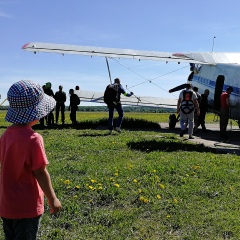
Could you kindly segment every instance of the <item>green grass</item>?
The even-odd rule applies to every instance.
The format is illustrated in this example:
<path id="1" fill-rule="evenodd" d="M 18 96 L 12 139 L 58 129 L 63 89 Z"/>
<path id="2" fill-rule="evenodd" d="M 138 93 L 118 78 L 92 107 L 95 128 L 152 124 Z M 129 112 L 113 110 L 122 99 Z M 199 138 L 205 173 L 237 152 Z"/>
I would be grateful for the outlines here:
<path id="1" fill-rule="evenodd" d="M 67 128 L 41 129 L 36 125 L 35 130 L 43 135 L 47 155 L 50 162 L 48 169 L 51 176 L 54 188 L 63 206 L 63 211 L 56 216 L 51 216 L 46 203 L 46 210 L 42 220 L 38 239 L 111 239 L 115 240 L 132 239 L 186 239 L 228 239 L 240 239 L 239 209 L 240 173 L 240 157 L 230 154 L 217 154 L 202 146 L 189 143 L 180 139 L 177 135 L 161 133 L 158 122 L 168 121 L 168 114 L 125 113 L 125 124 L 133 126 L 138 125 L 142 128 L 132 128 L 129 132 L 126 127 L 121 134 L 115 132 L 110 136 L 105 129 L 107 113 L 81 113 L 77 115 L 81 128 L 75 129 L 67 124 Z M 10 125 L 3 121 L 4 113 L 0 113 L 0 134 Z M 0 228 L 0 239 L 3 239 L 3 234 Z"/>

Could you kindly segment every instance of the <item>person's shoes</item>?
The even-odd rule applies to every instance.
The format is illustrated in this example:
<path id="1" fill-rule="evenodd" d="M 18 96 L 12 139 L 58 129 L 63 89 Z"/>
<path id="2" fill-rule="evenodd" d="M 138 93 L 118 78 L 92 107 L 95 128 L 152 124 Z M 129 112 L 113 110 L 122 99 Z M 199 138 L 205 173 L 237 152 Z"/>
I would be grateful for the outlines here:
<path id="1" fill-rule="evenodd" d="M 191 135 L 190 134 L 189 139 L 193 139 L 195 138 Z"/>
<path id="2" fill-rule="evenodd" d="M 180 137 L 184 137 L 182 136 L 186 133 L 186 129 L 184 130 L 182 130 L 180 134 Z"/>
<path id="3" fill-rule="evenodd" d="M 115 130 L 120 133 L 121 133 L 121 128 L 120 127 L 116 127 Z"/>

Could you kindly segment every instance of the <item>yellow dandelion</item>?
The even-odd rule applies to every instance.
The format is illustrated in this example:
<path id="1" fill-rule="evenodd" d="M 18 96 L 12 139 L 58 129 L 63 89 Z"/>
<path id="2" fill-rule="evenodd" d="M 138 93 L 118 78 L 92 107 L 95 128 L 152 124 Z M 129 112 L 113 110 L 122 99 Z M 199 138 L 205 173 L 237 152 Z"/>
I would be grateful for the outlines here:
<path id="1" fill-rule="evenodd" d="M 197 165 L 195 166 L 194 167 L 195 171 L 196 170 L 200 169 L 200 167 L 201 166 Z"/>
<path id="2" fill-rule="evenodd" d="M 64 184 L 70 184 L 70 179 L 69 181 L 68 179 L 64 181 Z"/>
<path id="3" fill-rule="evenodd" d="M 133 168 L 133 165 L 132 164 L 128 164 L 128 168 L 131 169 Z"/>
<path id="4" fill-rule="evenodd" d="M 138 192 L 141 193 L 142 193 L 142 189 L 138 189 Z"/>
<path id="5" fill-rule="evenodd" d="M 76 188 L 74 189 L 80 189 L 80 186 L 78 185 L 74 187 Z"/>
<path id="6" fill-rule="evenodd" d="M 98 190 L 102 190 L 103 188 L 104 187 L 100 186 L 99 185 Z"/>
<path id="7" fill-rule="evenodd" d="M 169 215 L 167 215 L 167 218 L 171 218 L 171 216 Z"/>
<path id="8" fill-rule="evenodd" d="M 178 203 L 178 200 L 175 198 L 173 199 L 174 203 Z"/>
<path id="9" fill-rule="evenodd" d="M 94 187 L 90 185 L 89 184 L 89 188 L 90 190 L 94 190 Z"/>
<path id="10" fill-rule="evenodd" d="M 158 172 L 154 169 L 153 172 L 154 173 Z"/>
<path id="11" fill-rule="evenodd" d="M 232 187 L 230 187 L 229 190 L 232 191 L 235 189 Z"/>
<path id="12" fill-rule="evenodd" d="M 149 201 L 146 197 L 144 200 L 144 203 L 148 203 Z"/>
<path id="13" fill-rule="evenodd" d="M 111 176 L 110 181 L 114 182 L 115 181 L 113 177 L 112 178 Z"/>
<path id="14" fill-rule="evenodd" d="M 117 172 L 116 171 L 114 175 L 117 176 L 120 174 Z"/>
<path id="15" fill-rule="evenodd" d="M 113 185 L 118 188 L 120 187 L 120 185 L 116 183 L 116 184 Z"/>
<path id="16" fill-rule="evenodd" d="M 91 179 L 91 181 L 92 183 L 96 183 L 97 181 L 93 179 Z"/>
<path id="17" fill-rule="evenodd" d="M 143 202 L 145 198 L 142 196 L 138 198 L 140 199 L 139 200 L 142 202 Z"/>
<path id="18" fill-rule="evenodd" d="M 74 194 L 74 198 L 77 198 L 79 196 L 75 195 Z"/>
<path id="19" fill-rule="evenodd" d="M 159 184 L 160 188 L 165 189 L 165 186 L 163 184 Z"/>
<path id="20" fill-rule="evenodd" d="M 161 199 L 161 195 L 158 194 L 157 197 L 159 199 Z"/>
<path id="21" fill-rule="evenodd" d="M 139 181 L 136 179 L 134 179 L 133 182 L 136 183 Z"/>

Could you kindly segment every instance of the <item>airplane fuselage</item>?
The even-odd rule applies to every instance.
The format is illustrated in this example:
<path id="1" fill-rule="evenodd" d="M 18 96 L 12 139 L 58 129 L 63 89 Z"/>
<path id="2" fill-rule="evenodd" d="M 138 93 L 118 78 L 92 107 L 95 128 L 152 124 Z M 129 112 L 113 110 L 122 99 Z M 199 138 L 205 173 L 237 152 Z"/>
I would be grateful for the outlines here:
<path id="1" fill-rule="evenodd" d="M 209 99 L 209 106 L 210 104 L 214 113 L 219 113 L 220 107 L 220 96 L 224 90 L 225 91 L 228 86 L 233 86 L 233 91 L 230 96 L 230 102 L 231 106 L 230 113 L 230 118 L 235 120 L 240 123 L 240 65 L 234 64 L 218 64 L 214 65 L 202 65 L 198 73 L 194 73 L 192 80 L 192 85 L 198 87 L 200 95 L 202 94 L 206 88 L 210 90 Z"/>

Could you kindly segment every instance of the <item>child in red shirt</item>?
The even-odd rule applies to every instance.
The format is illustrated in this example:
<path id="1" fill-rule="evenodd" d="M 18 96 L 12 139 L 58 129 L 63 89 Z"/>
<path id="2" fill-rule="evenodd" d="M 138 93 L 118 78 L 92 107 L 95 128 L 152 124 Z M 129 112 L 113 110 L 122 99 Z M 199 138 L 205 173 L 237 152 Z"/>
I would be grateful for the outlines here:
<path id="1" fill-rule="evenodd" d="M 36 124 L 39 120 L 53 110 L 56 101 L 51 97 L 46 95 L 43 91 L 41 86 L 31 81 L 26 80 L 15 83 L 11 86 L 7 95 L 10 106 L 5 119 L 9 122 L 13 123 L 12 126 L 8 127 L 0 138 L 0 166 L 1 170 L 0 181 L 0 216 L 2 216 L 4 233 L 6 239 L 36 239 L 41 216 L 44 211 L 44 193 L 48 201 L 49 205 L 53 214 L 57 213 L 62 207 L 60 202 L 56 196 L 52 186 L 50 176 L 46 168 L 48 162 L 45 151 L 42 136 L 32 130 L 32 126 Z"/>

